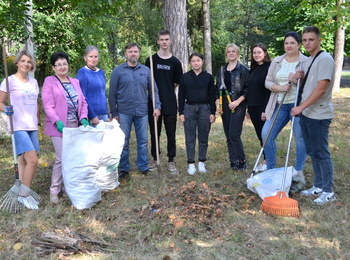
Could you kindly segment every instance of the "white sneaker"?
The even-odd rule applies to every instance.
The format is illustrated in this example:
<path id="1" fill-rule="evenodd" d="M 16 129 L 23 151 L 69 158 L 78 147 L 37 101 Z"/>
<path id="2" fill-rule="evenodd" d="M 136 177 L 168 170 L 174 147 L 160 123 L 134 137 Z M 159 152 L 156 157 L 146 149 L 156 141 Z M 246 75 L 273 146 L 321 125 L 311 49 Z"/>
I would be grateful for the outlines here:
<path id="1" fill-rule="evenodd" d="M 193 175 L 196 173 L 196 169 L 195 164 L 191 163 L 193 164 L 189 164 L 188 167 L 188 171 L 187 169 L 188 174 Z"/>
<path id="2" fill-rule="evenodd" d="M 267 169 L 267 165 L 262 163 L 260 164 L 259 164 L 255 170 L 256 173 L 266 171 Z"/>
<path id="3" fill-rule="evenodd" d="M 322 205 L 329 202 L 337 200 L 336 199 L 336 198 L 334 194 L 334 192 L 322 192 L 320 196 L 312 202 L 316 203 L 314 204 Z"/>
<path id="4" fill-rule="evenodd" d="M 301 195 L 302 194 L 306 196 L 311 196 L 316 195 L 322 193 L 322 189 L 314 186 L 312 188 L 305 190 L 301 191 Z"/>
<path id="5" fill-rule="evenodd" d="M 206 169 L 206 164 L 203 162 L 199 162 L 198 165 L 198 169 L 200 173 L 206 173 L 207 172 Z"/>

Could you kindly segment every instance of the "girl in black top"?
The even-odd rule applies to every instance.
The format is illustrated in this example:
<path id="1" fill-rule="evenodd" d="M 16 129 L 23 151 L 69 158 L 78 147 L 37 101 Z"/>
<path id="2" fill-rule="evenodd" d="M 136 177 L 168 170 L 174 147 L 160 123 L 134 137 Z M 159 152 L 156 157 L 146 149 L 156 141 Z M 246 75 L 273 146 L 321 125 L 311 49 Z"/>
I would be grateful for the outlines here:
<path id="1" fill-rule="evenodd" d="M 252 47 L 251 58 L 251 68 L 250 73 L 247 84 L 248 88 L 247 100 L 248 112 L 247 116 L 250 118 L 253 124 L 258 138 L 262 146 L 263 143 L 261 133 L 266 119 L 265 112 L 265 108 L 268 102 L 270 95 L 271 91 L 265 87 L 265 81 L 271 61 L 267 49 L 263 43 L 259 43 Z M 263 163 L 258 166 L 255 170 L 257 172 L 263 171 L 267 169 L 265 157 L 265 154 Z"/>
<path id="2" fill-rule="evenodd" d="M 243 123 L 246 111 L 246 103 L 247 87 L 246 83 L 249 75 L 249 71 L 247 67 L 239 62 L 240 51 L 237 45 L 233 44 L 228 44 L 225 51 L 225 58 L 228 63 L 219 70 L 217 74 L 217 93 L 224 90 L 228 91 L 229 97 L 225 94 L 222 95 L 222 105 L 219 104 L 219 99 L 217 99 L 217 111 L 221 113 L 225 135 L 226 135 L 228 149 L 231 168 L 235 170 L 245 170 L 247 167 L 243 145 L 241 138 Z"/>
<path id="3" fill-rule="evenodd" d="M 193 176 L 196 172 L 195 161 L 195 156 L 196 136 L 198 131 L 199 155 L 198 171 L 202 173 L 206 172 L 205 164 L 208 145 L 208 138 L 212 122 L 215 122 L 215 93 L 214 80 L 211 74 L 207 73 L 206 71 L 202 71 L 202 67 L 204 59 L 201 53 L 195 52 L 190 55 L 190 62 L 192 70 L 182 75 L 179 85 L 179 93 L 178 97 L 180 121 L 184 124 L 187 158 L 188 165 L 188 173 Z"/>

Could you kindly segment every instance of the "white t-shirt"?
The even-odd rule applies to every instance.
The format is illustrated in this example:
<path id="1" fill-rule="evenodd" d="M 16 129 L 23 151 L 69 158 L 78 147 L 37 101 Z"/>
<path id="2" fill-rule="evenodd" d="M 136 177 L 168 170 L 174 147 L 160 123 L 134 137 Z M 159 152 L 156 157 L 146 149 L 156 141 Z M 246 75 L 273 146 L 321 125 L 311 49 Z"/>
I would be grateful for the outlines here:
<path id="1" fill-rule="evenodd" d="M 279 71 L 276 74 L 277 84 L 282 85 L 286 85 L 289 81 L 289 74 L 291 73 L 295 73 L 296 71 L 296 67 L 299 62 L 290 63 L 283 59 L 281 63 L 281 67 Z M 283 103 L 286 104 L 291 104 L 295 103 L 296 95 L 296 88 L 294 84 L 293 86 L 287 93 Z M 278 97 L 276 101 L 280 103 L 284 95 L 284 92 L 278 92 Z"/>
<path id="2" fill-rule="evenodd" d="M 14 108 L 13 121 L 14 131 L 23 130 L 38 130 L 38 123 L 37 112 L 38 110 L 37 101 L 39 93 L 39 88 L 36 79 L 29 77 L 29 82 L 25 83 L 19 80 L 15 75 L 8 76 L 11 103 Z M 4 79 L 0 86 L 0 91 L 7 92 L 6 85 L 6 79 Z M 10 132 L 10 125 L 8 119 L 8 129 Z"/>
<path id="3" fill-rule="evenodd" d="M 334 61 L 330 54 L 326 52 L 322 52 L 316 59 L 312 65 L 303 91 L 302 98 L 302 102 L 306 100 L 310 96 L 312 92 L 316 87 L 318 81 L 327 79 L 331 81 L 328 84 L 326 92 L 314 103 L 309 107 L 303 110 L 302 114 L 309 118 L 321 120 L 333 118 L 334 114 L 334 110 L 333 105 L 331 101 L 332 95 L 332 90 L 334 82 Z M 305 75 L 314 57 L 310 56 L 307 60 L 304 67 Z"/>

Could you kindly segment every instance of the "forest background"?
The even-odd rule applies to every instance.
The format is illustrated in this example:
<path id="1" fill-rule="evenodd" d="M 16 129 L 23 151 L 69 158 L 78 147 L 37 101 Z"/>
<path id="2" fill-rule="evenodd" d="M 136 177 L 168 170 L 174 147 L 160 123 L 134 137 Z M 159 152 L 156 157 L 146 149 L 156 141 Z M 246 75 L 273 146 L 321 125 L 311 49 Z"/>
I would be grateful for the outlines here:
<path id="1" fill-rule="evenodd" d="M 350 163 L 349 158 L 350 140 L 349 65 L 342 73 L 348 84 L 341 86 L 339 93 L 334 93 L 335 116 L 330 129 L 330 147 L 334 162 L 336 202 L 322 207 L 313 204 L 311 198 L 296 194 L 293 198 L 299 202 L 300 218 L 292 218 L 267 215 L 258 210 L 261 204 L 260 198 L 248 190 L 244 182 L 248 178 L 260 147 L 250 120 L 245 120 L 242 138 L 244 142 L 249 168 L 243 172 L 235 172 L 230 169 L 226 151 L 226 145 L 220 116 L 212 126 L 208 153 L 207 174 L 186 175 L 186 158 L 183 129 L 179 122 L 177 134 L 177 166 L 181 174 L 175 177 L 166 171 L 166 152 L 161 153 L 161 176 L 141 176 L 134 167 L 131 172 L 131 180 L 123 183 L 116 189 L 104 195 L 102 202 L 89 210 L 80 211 L 71 206 L 69 199 L 61 199 L 58 205 L 50 205 L 48 188 L 55 155 L 49 136 L 42 135 L 38 169 L 31 187 L 45 199 L 38 211 L 24 210 L 20 215 L 0 211 L 0 259 L 126 259 L 130 260 L 147 259 L 243 259 L 350 259 L 349 223 L 350 205 Z M 350 50 L 349 37 L 345 33 L 349 26 L 349 4 L 345 1 L 315 0 L 311 1 L 295 0 L 205 0 L 201 1 L 183 0 L 86 0 L 82 1 L 46 0 L 37 1 L 1 0 L 0 5 L 0 41 L 7 39 L 9 62 L 30 36 L 34 46 L 37 68 L 35 77 L 41 82 L 48 75 L 52 74 L 49 58 L 54 51 L 66 51 L 70 56 L 70 71 L 73 75 L 84 64 L 83 51 L 88 44 L 95 44 L 100 50 L 101 57 L 99 66 L 105 70 L 108 79 L 113 67 L 124 61 L 123 48 L 126 43 L 136 40 L 142 47 L 141 63 L 149 56 L 148 47 L 152 46 L 154 53 L 158 48 L 155 34 L 165 27 L 173 33 L 173 53 L 182 60 L 186 71 L 188 54 L 194 50 L 203 52 L 212 65 L 213 75 L 224 62 L 224 50 L 227 43 L 233 42 L 241 47 L 243 63 L 248 64 L 251 46 L 260 41 L 267 45 L 272 58 L 283 53 L 283 37 L 287 31 L 295 30 L 300 33 L 305 25 L 315 25 L 321 28 L 323 40 L 322 48 L 334 55 L 338 70 L 342 68 L 343 58 Z M 0 136 L 0 195 L 4 195 L 14 183 L 13 158 L 10 137 Z M 285 155 L 290 130 L 287 126 L 277 139 L 278 150 L 277 159 L 279 165 L 284 165 Z M 313 174 L 311 161 L 307 160 L 304 173 L 309 186 L 312 182 Z M 131 162 L 136 158 L 136 148 L 132 147 Z M 166 141 L 163 133 L 160 141 L 162 150 Z M 32 21 L 33 33 L 28 26 L 28 21 Z M 295 150 L 292 146 L 291 159 L 295 157 Z M 32 20 L 28 11 L 32 6 Z M 0 70 L 0 78 L 5 74 Z M 341 85 L 335 84 L 335 90 Z"/>
<path id="2" fill-rule="evenodd" d="M 170 29 L 173 39 L 172 51 L 181 61 L 186 72 L 188 65 L 188 55 L 193 51 L 204 52 L 206 59 L 206 69 L 215 75 L 216 71 L 224 62 L 224 50 L 226 45 L 232 42 L 240 46 L 242 54 L 242 62 L 249 65 L 251 47 L 259 41 L 267 45 L 270 55 L 274 57 L 283 53 L 283 37 L 286 32 L 294 30 L 300 33 L 306 25 L 316 25 L 322 30 L 322 47 L 334 56 L 337 66 L 337 71 L 341 71 L 344 55 L 350 50 L 349 35 L 344 34 L 349 25 L 349 3 L 344 0 L 234 0 L 143 0 L 50 0 L 3 0 L 0 4 L 0 30 L 2 34 L 1 41 L 8 40 L 9 55 L 15 55 L 19 48 L 30 39 L 33 43 L 37 64 L 36 77 L 40 84 L 52 71 L 49 61 L 51 54 L 56 51 L 66 51 L 70 56 L 70 71 L 73 75 L 83 64 L 83 51 L 87 45 L 96 45 L 100 50 L 101 57 L 99 66 L 105 70 L 108 79 L 113 67 L 124 61 L 123 50 L 126 43 L 136 40 L 142 47 L 141 63 L 149 56 L 149 46 L 153 46 L 153 51 L 157 51 L 156 36 L 160 29 Z M 339 86 L 340 74 L 335 85 Z M 340 90 L 336 86 L 335 91 Z"/>

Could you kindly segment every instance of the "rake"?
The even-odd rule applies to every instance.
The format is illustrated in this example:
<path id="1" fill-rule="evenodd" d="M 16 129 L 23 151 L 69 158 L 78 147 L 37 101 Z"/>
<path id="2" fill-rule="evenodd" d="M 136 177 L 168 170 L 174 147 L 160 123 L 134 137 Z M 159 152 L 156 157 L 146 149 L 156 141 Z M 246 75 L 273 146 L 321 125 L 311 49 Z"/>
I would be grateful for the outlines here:
<path id="1" fill-rule="evenodd" d="M 298 201 L 293 199 L 289 198 L 283 190 L 284 190 L 287 171 L 288 162 L 290 153 L 291 142 L 292 138 L 294 121 L 295 117 L 292 118 L 291 128 L 288 145 L 285 165 L 283 174 L 282 189 L 275 196 L 265 197 L 260 208 L 263 212 L 281 216 L 297 217 L 301 216 L 300 215 L 298 204 Z M 294 106 L 296 106 L 298 100 L 298 96 L 300 84 L 300 78 L 297 84 L 296 96 Z M 301 62 L 300 67 L 301 71 L 302 64 Z"/>
<path id="2" fill-rule="evenodd" d="M 37 193 L 33 191 L 28 187 L 23 184 L 19 179 L 19 175 L 17 158 L 16 151 L 13 121 L 12 115 L 10 115 L 9 118 L 11 134 L 14 162 L 15 176 L 16 180 L 13 186 L 0 200 L 0 209 L 12 213 L 18 213 L 22 210 L 22 205 L 30 209 L 39 209 L 38 205 L 43 200 Z M 6 56 L 6 52 L 5 43 L 3 45 L 3 55 L 5 75 L 6 87 L 8 98 L 8 105 L 11 106 L 10 93 L 8 78 L 8 72 Z"/>

